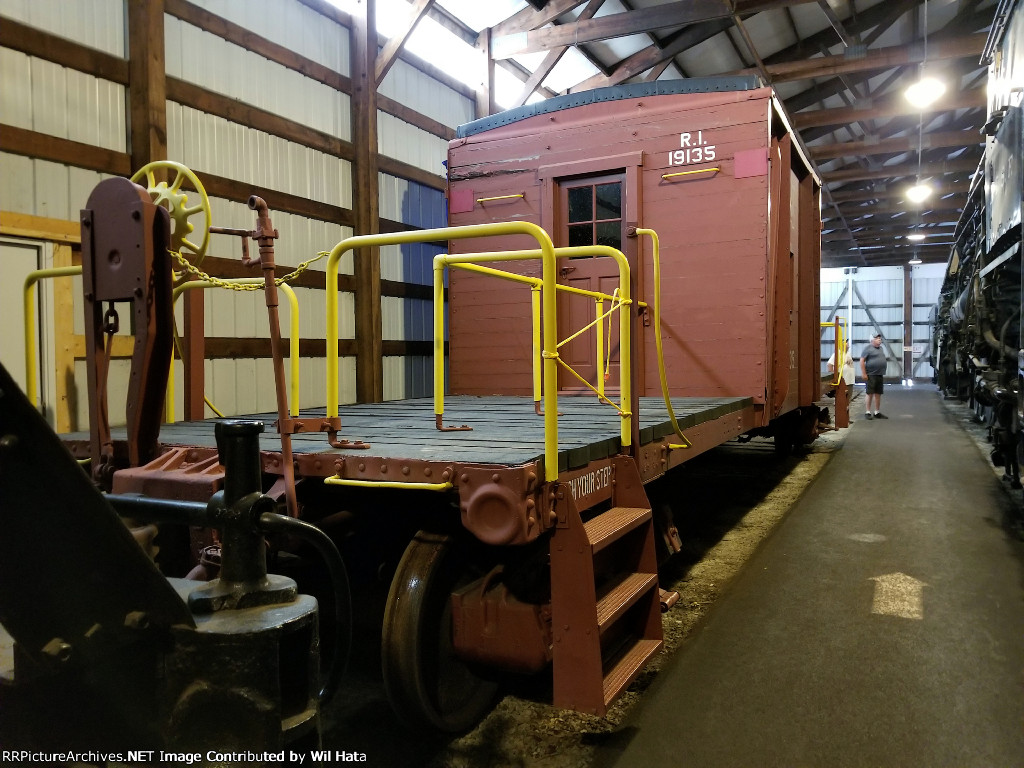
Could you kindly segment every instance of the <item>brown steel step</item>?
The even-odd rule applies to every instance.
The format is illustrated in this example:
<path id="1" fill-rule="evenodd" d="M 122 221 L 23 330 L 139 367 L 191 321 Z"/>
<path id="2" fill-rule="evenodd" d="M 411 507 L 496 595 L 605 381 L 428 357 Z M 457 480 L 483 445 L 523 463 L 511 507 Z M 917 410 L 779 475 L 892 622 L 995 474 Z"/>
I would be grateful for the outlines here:
<path id="1" fill-rule="evenodd" d="M 604 702 L 606 706 L 613 702 L 638 675 L 649 659 L 658 652 L 662 644 L 662 639 L 638 639 L 632 646 L 618 657 L 604 678 L 603 683 Z"/>
<path id="2" fill-rule="evenodd" d="M 601 633 L 620 617 L 630 607 L 638 602 L 643 596 L 657 585 L 657 578 L 656 574 L 640 573 L 631 573 L 619 582 L 599 599 L 597 605 L 597 624 Z"/>
<path id="3" fill-rule="evenodd" d="M 616 541 L 623 536 L 651 519 L 651 510 L 647 508 L 621 507 L 614 507 L 586 522 L 584 526 L 587 537 L 591 544 L 593 552 L 597 552 Z"/>

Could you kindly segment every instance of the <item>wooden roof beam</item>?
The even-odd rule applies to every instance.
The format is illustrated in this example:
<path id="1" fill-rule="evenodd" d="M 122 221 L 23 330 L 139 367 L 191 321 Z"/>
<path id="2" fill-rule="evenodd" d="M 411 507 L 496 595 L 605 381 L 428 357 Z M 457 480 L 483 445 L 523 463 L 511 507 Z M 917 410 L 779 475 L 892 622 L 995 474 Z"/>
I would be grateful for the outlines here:
<path id="1" fill-rule="evenodd" d="M 775 83 L 824 77 L 838 76 L 842 74 L 884 69 L 920 63 L 924 58 L 923 49 L 916 46 L 892 46 L 865 52 L 863 56 L 845 54 L 767 65 L 768 72 Z M 984 33 L 937 41 L 930 44 L 928 50 L 928 61 L 980 56 L 987 37 Z"/>
<path id="2" fill-rule="evenodd" d="M 630 56 L 618 64 L 610 75 L 595 75 L 571 87 L 569 91 L 574 93 L 600 87 L 615 85 L 638 75 L 692 47 L 699 44 L 732 26 L 731 18 L 722 18 L 712 21 L 689 26 L 669 36 L 662 41 L 664 47 L 660 49 L 654 46 L 647 47 Z"/>
<path id="3" fill-rule="evenodd" d="M 854 121 L 921 114 L 921 110 L 914 107 L 904 98 L 902 94 L 898 95 L 875 102 L 868 98 L 865 105 L 852 108 L 846 107 L 799 112 L 792 116 L 794 127 L 799 130 L 811 127 L 818 127 L 834 125 L 844 125 Z M 983 107 L 987 105 L 986 88 L 980 87 L 964 91 L 957 91 L 946 96 L 924 110 L 925 114 L 946 111 Z"/>
<path id="4" fill-rule="evenodd" d="M 857 168 L 845 169 L 823 173 L 823 179 L 825 183 L 835 183 L 856 180 L 864 180 L 918 176 L 933 176 L 964 172 L 973 172 L 978 166 L 978 156 L 973 154 L 969 156 L 945 161 L 922 164 L 919 172 L 917 163 L 906 163 L 890 166 L 884 166 L 875 172 Z"/>
<path id="5" fill-rule="evenodd" d="M 427 13 L 436 0 L 416 0 L 410 11 L 410 15 L 403 29 L 389 39 L 381 52 L 377 55 L 375 63 L 375 83 L 379 86 L 398 58 L 400 52 L 420 21 Z"/>
<path id="6" fill-rule="evenodd" d="M 956 130 L 930 133 L 924 133 L 920 138 L 916 135 L 885 139 L 876 138 L 859 141 L 843 142 L 813 146 L 809 148 L 813 159 L 818 161 L 841 157 L 863 156 L 907 152 L 922 149 L 960 147 L 984 143 L 984 138 L 979 134 Z"/>
<path id="7" fill-rule="evenodd" d="M 880 185 L 874 189 L 864 190 L 836 190 L 831 192 L 831 196 L 834 202 L 841 204 L 845 202 L 862 202 L 892 198 L 902 197 L 906 188 L 901 185 Z M 948 182 L 942 184 L 942 193 L 965 193 L 969 191 L 970 183 L 965 181 L 962 182 Z"/>
<path id="8" fill-rule="evenodd" d="M 552 22 L 577 7 L 584 4 L 587 0 L 550 0 L 542 9 L 526 8 L 492 27 L 492 35 L 496 38 L 532 31 Z"/>
<path id="9" fill-rule="evenodd" d="M 663 5 L 629 11 L 554 27 L 538 28 L 532 25 L 535 21 L 525 22 L 531 27 L 523 31 L 525 17 L 518 24 L 498 25 L 494 28 L 493 44 L 496 58 L 507 58 L 518 54 L 544 51 L 554 47 L 583 44 L 666 28 L 679 27 L 722 18 L 731 18 L 734 13 L 744 15 L 817 0 L 703 0 L 679 0 Z M 558 16 L 551 16 L 548 20 L 552 21 Z"/>
<path id="10" fill-rule="evenodd" d="M 568 49 L 567 47 L 560 47 L 549 51 L 542 62 L 530 76 L 524 84 L 523 88 L 513 104 L 512 108 L 524 105 L 532 94 L 552 70 Z M 605 0 L 590 0 L 579 16 L 580 19 L 592 18 L 603 4 Z"/>
<path id="11" fill-rule="evenodd" d="M 842 21 L 828 3 L 828 0 L 817 0 L 818 4 L 842 43 L 846 46 L 850 46 L 856 44 L 856 39 L 846 29 Z"/>
<path id="12" fill-rule="evenodd" d="M 500 35 L 493 38 L 494 54 L 496 58 L 507 58 L 518 54 L 544 51 L 554 47 L 583 44 L 669 27 L 674 27 L 732 16 L 729 0 L 680 0 L 669 4 L 601 17 L 553 27 L 547 27 L 513 35 Z"/>
<path id="13" fill-rule="evenodd" d="M 899 236 L 898 233 L 907 234 L 911 228 L 922 231 L 929 238 L 951 238 L 955 233 L 955 225 L 939 226 L 929 228 L 909 227 L 903 224 L 899 227 L 881 227 L 870 229 L 859 230 L 851 234 L 844 230 L 836 230 L 828 232 L 822 235 L 822 242 L 836 243 L 841 242 L 856 242 L 861 243 L 870 242 L 878 238 L 886 237 L 889 242 L 895 236 Z"/>

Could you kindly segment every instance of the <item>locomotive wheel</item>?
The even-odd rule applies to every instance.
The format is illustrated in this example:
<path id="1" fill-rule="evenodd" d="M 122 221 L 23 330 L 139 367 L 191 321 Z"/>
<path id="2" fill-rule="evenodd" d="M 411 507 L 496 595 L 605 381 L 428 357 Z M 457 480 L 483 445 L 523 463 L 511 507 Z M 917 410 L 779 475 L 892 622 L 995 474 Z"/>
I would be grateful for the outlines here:
<path id="1" fill-rule="evenodd" d="M 472 581 L 478 574 L 472 571 L 465 547 L 453 536 L 420 531 L 409 544 L 399 564 L 390 589 L 384 618 L 382 640 L 382 669 L 386 692 L 396 714 L 409 726 L 455 733 L 469 729 L 490 710 L 498 687 L 496 682 L 481 677 L 455 656 L 452 644 L 449 596 L 453 590 Z"/>

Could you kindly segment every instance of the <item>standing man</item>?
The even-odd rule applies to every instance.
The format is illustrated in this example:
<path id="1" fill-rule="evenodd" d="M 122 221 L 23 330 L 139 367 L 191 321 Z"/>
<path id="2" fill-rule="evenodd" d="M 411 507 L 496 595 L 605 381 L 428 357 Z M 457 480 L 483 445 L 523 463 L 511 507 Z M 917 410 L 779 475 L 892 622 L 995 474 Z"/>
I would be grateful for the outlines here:
<path id="1" fill-rule="evenodd" d="M 870 344 L 866 346 L 862 352 L 860 361 L 862 374 L 866 380 L 866 395 L 865 399 L 866 407 L 865 417 L 867 420 L 876 419 L 885 419 L 889 418 L 880 412 L 880 405 L 884 384 L 884 377 L 887 367 L 887 361 L 885 353 L 881 348 L 882 334 L 875 334 Z M 874 402 L 874 412 L 872 415 L 872 402 Z"/>

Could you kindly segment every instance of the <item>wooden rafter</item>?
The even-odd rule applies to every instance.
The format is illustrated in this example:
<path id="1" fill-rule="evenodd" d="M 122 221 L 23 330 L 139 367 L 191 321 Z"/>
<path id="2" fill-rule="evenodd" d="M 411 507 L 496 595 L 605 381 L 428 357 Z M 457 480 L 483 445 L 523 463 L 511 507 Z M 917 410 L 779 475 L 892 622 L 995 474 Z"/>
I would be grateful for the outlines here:
<path id="1" fill-rule="evenodd" d="M 542 62 L 528 78 L 516 100 L 511 106 L 516 107 L 523 105 L 551 71 L 566 52 L 567 48 L 563 46 L 549 51 Z M 603 4 L 605 0 L 590 0 L 580 14 L 579 19 L 584 19 L 592 18 Z"/>
<path id="2" fill-rule="evenodd" d="M 856 120 L 873 119 L 915 115 L 920 114 L 920 110 L 909 103 L 900 93 L 892 97 L 880 100 L 866 100 L 854 107 L 846 107 L 799 112 L 793 115 L 793 123 L 798 130 L 813 127 L 843 125 Z M 946 111 L 984 107 L 987 102 L 986 88 L 975 88 L 965 91 L 955 91 L 924 110 L 925 114 Z"/>
<path id="3" fill-rule="evenodd" d="M 974 136 L 965 135 L 963 131 L 947 131 L 922 134 L 919 142 L 917 134 L 881 140 L 872 139 L 817 145 L 810 148 L 811 155 L 816 161 L 847 156 L 863 156 L 916 151 L 920 145 L 920 149 L 957 147 L 983 143 L 984 139 L 980 134 Z"/>
<path id="4" fill-rule="evenodd" d="M 866 180 L 918 176 L 918 164 L 914 162 L 884 167 L 878 170 L 867 170 L 859 168 L 845 169 L 828 172 L 823 175 L 825 183 L 835 183 L 856 180 Z M 978 161 L 978 154 L 973 154 L 969 156 L 938 162 L 932 162 L 923 164 L 920 169 L 920 174 L 924 176 L 934 176 L 954 173 L 974 171 L 977 167 Z"/>
<path id="5" fill-rule="evenodd" d="M 536 29 L 513 35 L 502 35 L 494 38 L 495 55 L 504 58 L 523 53 L 544 51 L 557 46 L 575 45 L 603 40 L 660 29 L 676 27 L 723 18 L 731 18 L 733 14 L 732 3 L 727 0 L 681 0 L 672 3 L 610 15 L 549 28 Z"/>
<path id="6" fill-rule="evenodd" d="M 867 190 L 839 190 L 830 192 L 834 203 L 840 204 L 851 202 L 863 202 L 893 198 L 902 198 L 905 192 L 905 187 L 896 185 L 891 186 L 880 184 L 873 189 Z M 966 193 L 969 189 L 970 183 L 966 181 L 944 182 L 942 188 L 943 193 Z"/>
<path id="7" fill-rule="evenodd" d="M 662 49 L 650 46 L 625 59 L 616 66 L 610 76 L 596 75 L 581 82 L 569 89 L 572 93 L 599 87 L 615 85 L 638 75 L 729 28 L 732 24 L 731 18 L 721 18 L 713 21 L 692 25 L 667 38 Z"/>
<path id="8" fill-rule="evenodd" d="M 504 21 L 492 27 L 492 35 L 499 37 L 521 33 L 536 29 L 554 21 L 561 16 L 579 6 L 584 4 L 587 0 L 550 0 L 542 9 L 526 8 Z"/>
<path id="9" fill-rule="evenodd" d="M 842 74 L 884 69 L 918 63 L 923 59 L 923 51 L 907 46 L 893 46 L 868 51 L 861 57 L 839 55 L 768 65 L 768 71 L 774 82 L 783 82 L 833 76 Z M 959 58 L 977 57 L 981 54 L 986 38 L 986 34 L 974 34 L 935 42 L 929 45 L 928 54 L 929 61 Z"/>
<path id="10" fill-rule="evenodd" d="M 411 10 L 405 25 L 402 30 L 390 38 L 384 48 L 376 57 L 375 70 L 375 81 L 377 85 L 381 83 L 397 59 L 400 52 L 420 21 L 427 13 L 433 5 L 436 0 L 416 0 Z"/>

